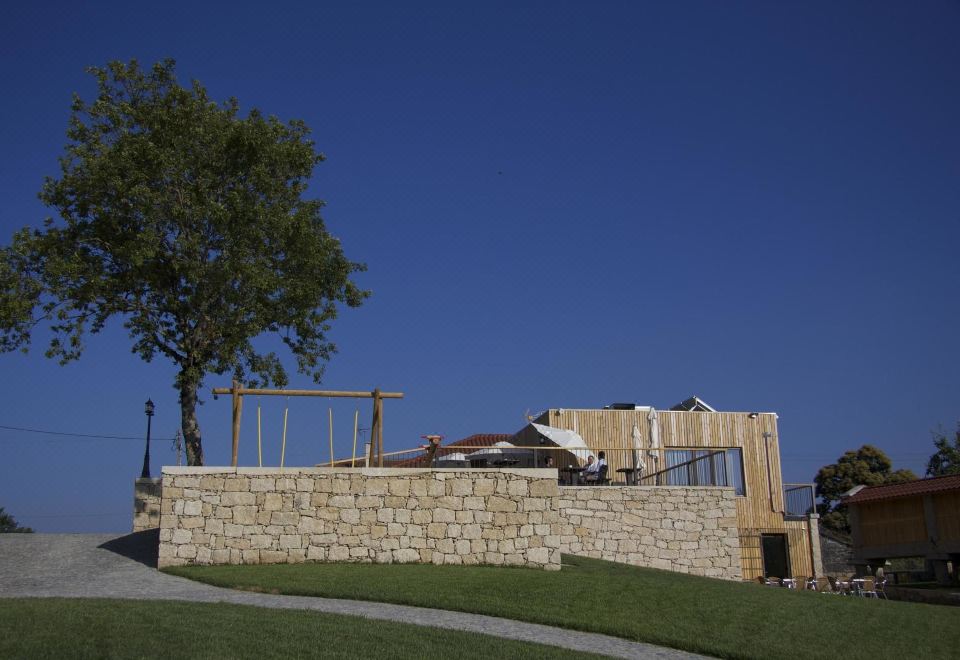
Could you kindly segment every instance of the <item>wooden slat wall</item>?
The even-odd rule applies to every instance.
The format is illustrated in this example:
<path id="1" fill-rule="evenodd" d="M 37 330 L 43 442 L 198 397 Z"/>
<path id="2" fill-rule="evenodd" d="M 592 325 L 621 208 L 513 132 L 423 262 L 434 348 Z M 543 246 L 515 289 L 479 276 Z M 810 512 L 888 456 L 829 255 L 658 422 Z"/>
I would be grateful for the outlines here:
<path id="1" fill-rule="evenodd" d="M 658 411 L 661 448 L 742 448 L 746 496 L 738 498 L 736 504 L 741 535 L 753 536 L 760 533 L 787 533 L 793 570 L 800 575 L 798 567 L 803 567 L 804 574 L 810 574 L 809 540 L 804 527 L 800 529 L 792 522 L 784 521 L 783 485 L 776 414 L 762 413 L 753 418 L 747 413 L 713 412 Z M 632 432 L 635 424 L 639 428 L 644 448 L 649 447 L 650 433 L 649 410 L 606 410 L 550 409 L 537 418 L 537 423 L 575 431 L 583 437 L 589 448 L 634 449 Z M 744 578 L 750 578 L 762 574 L 762 561 L 758 558 L 744 560 Z M 617 452 L 608 457 L 612 473 L 620 467 L 629 467 L 618 464 L 630 454 Z M 749 554 L 754 546 L 759 550 L 759 539 L 741 538 L 742 544 Z"/>
<path id="2" fill-rule="evenodd" d="M 938 537 L 944 541 L 960 541 L 960 492 L 947 492 L 933 495 L 933 502 L 936 513 Z"/>
<path id="3" fill-rule="evenodd" d="M 866 502 L 859 505 L 861 538 L 863 546 L 883 546 L 907 543 L 922 543 L 927 541 L 927 534 L 922 497 L 910 497 L 874 502 Z"/>

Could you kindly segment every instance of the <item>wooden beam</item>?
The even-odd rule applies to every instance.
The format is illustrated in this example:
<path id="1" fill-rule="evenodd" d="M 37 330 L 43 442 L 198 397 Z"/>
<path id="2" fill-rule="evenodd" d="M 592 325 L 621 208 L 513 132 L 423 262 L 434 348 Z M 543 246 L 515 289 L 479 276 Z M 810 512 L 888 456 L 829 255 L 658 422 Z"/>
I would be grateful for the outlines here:
<path id="1" fill-rule="evenodd" d="M 240 387 L 237 391 L 232 388 L 213 388 L 212 393 L 216 395 L 223 394 L 232 394 L 236 391 L 239 395 L 286 396 L 312 396 L 336 398 L 374 398 L 376 393 L 367 391 L 337 391 L 315 390 L 294 390 L 272 389 L 244 388 Z M 396 399 L 405 397 L 402 392 L 379 392 L 379 398 Z"/>

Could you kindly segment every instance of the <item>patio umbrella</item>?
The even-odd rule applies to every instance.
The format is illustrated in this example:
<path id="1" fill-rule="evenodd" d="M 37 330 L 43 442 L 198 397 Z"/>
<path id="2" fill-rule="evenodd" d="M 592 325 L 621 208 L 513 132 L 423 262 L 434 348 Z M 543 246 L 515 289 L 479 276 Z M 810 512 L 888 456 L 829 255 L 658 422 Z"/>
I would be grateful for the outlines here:
<path id="1" fill-rule="evenodd" d="M 641 453 L 642 447 L 642 437 L 638 425 L 635 423 L 633 427 L 632 434 L 634 449 L 632 453 L 634 471 L 640 470 L 642 472 L 646 470 L 646 466 Z"/>
<path id="2" fill-rule="evenodd" d="M 532 423 L 531 424 L 542 437 L 552 442 L 557 446 L 566 450 L 572 454 L 580 461 L 584 461 L 590 456 L 594 456 L 593 452 L 588 448 L 583 438 L 577 433 L 573 431 Z"/>
<path id="3" fill-rule="evenodd" d="M 659 453 L 657 451 L 660 447 L 659 426 L 657 413 L 656 409 L 651 407 L 648 417 L 650 424 L 650 440 L 648 453 L 652 460 L 654 467 L 653 471 L 655 474 L 658 470 Z"/>

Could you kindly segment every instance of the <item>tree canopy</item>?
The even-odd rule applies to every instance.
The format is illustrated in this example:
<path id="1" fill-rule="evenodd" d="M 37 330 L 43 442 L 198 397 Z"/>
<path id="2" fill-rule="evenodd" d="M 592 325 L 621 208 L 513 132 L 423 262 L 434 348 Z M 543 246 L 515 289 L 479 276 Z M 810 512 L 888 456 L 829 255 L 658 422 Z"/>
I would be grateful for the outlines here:
<path id="1" fill-rule="evenodd" d="M 821 518 L 821 524 L 835 531 L 846 533 L 850 531 L 846 508 L 840 501 L 841 496 L 855 486 L 860 485 L 871 486 L 909 481 L 918 478 L 912 471 L 905 469 L 893 471 L 891 461 L 883 451 L 871 445 L 863 445 L 858 450 L 845 452 L 836 463 L 822 467 L 815 476 L 816 491 L 821 500 L 817 507 Z"/>
<path id="2" fill-rule="evenodd" d="M 933 477 L 960 474 L 960 424 L 959 422 L 952 443 L 947 433 L 942 428 L 934 433 L 934 439 L 935 453 L 929 457 L 926 474 Z"/>
<path id="3" fill-rule="evenodd" d="M 3 507 L 0 507 L 0 533 L 33 533 L 33 529 L 21 526 L 18 524 L 13 516 L 5 512 Z"/>
<path id="4" fill-rule="evenodd" d="M 229 374 L 253 384 L 284 386 L 289 379 L 277 353 L 260 350 L 253 340 L 263 335 L 277 335 L 296 360 L 298 370 L 319 382 L 335 346 L 325 337 L 340 305 L 359 306 L 369 292 L 359 289 L 350 276 L 365 267 L 346 258 L 339 240 L 327 231 L 320 213 L 323 202 L 303 197 L 315 166 L 323 161 L 301 120 L 285 122 L 254 109 L 242 117 L 237 99 L 214 103 L 198 81 L 185 88 L 177 84 L 174 61 L 165 60 L 144 71 L 136 61 L 87 70 L 97 79 L 98 96 L 89 104 L 75 94 L 59 176 L 45 179 L 39 198 L 56 212 L 58 219 L 48 218 L 42 229 L 23 228 L 0 253 L 0 350 L 26 349 L 37 323 L 48 322 L 53 334 L 46 355 L 64 363 L 81 357 L 84 335 L 101 331 L 112 317 L 122 319 L 136 353 L 147 362 L 159 354 L 175 363 L 188 465 L 203 465 L 203 453 L 196 415 L 199 388 L 206 373 Z"/>

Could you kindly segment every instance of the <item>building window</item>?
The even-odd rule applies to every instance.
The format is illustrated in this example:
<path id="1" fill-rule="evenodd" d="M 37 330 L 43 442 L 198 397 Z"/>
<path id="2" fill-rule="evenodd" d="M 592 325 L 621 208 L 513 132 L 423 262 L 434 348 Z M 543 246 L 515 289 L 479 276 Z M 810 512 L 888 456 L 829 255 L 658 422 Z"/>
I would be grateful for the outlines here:
<path id="1" fill-rule="evenodd" d="M 664 481 L 666 485 L 689 486 L 732 486 L 737 496 L 745 496 L 745 483 L 743 471 L 742 452 L 741 448 L 726 448 L 722 451 L 715 449 L 666 449 L 667 468 Z"/>

